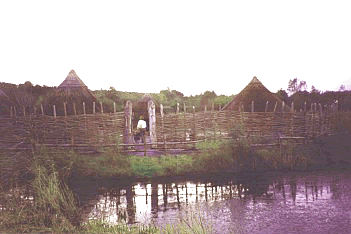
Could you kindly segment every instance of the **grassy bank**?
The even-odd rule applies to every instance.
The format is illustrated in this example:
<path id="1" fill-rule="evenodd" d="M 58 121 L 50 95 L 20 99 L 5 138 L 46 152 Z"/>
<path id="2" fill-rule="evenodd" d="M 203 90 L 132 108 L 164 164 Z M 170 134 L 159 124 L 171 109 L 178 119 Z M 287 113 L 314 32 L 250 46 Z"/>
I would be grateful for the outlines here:
<path id="1" fill-rule="evenodd" d="M 91 221 L 83 224 L 80 214 L 79 202 L 65 182 L 74 172 L 81 175 L 105 177 L 120 176 L 143 178 L 197 174 L 203 174 L 226 171 L 235 172 L 257 170 L 255 171 L 287 169 L 300 170 L 326 168 L 337 166 L 347 166 L 351 164 L 350 153 L 350 146 L 351 132 L 345 128 L 339 128 L 338 134 L 331 136 L 321 136 L 308 145 L 300 145 L 296 147 L 285 145 L 280 150 L 253 150 L 246 140 L 233 140 L 201 142 L 196 146 L 200 149 L 199 153 L 188 155 L 166 155 L 156 158 L 124 155 L 112 150 L 99 156 L 92 156 L 80 155 L 73 152 L 51 152 L 43 148 L 34 155 L 17 154 L 2 158 L 3 162 L 0 166 L 2 176 L 6 174 L 6 180 L 11 181 L 10 186 L 1 186 L 0 197 L 0 231 L 5 232 L 95 232 L 132 233 L 211 233 L 210 225 L 202 222 L 201 218 L 184 220 L 178 225 L 157 228 L 153 226 L 129 226 L 125 224 L 111 225 L 101 221 Z M 25 178 L 28 182 L 18 186 L 17 181 Z M 0 182 L 4 184 L 4 176 Z"/>
<path id="2" fill-rule="evenodd" d="M 57 166 L 61 176 L 69 176 L 74 170 L 76 174 L 87 176 L 110 177 L 127 177 L 144 178 L 159 177 L 178 176 L 194 174 L 206 174 L 226 171 L 228 172 L 259 171 L 282 170 L 305 170 L 317 168 L 334 166 L 338 164 L 347 165 L 351 162 L 349 158 L 351 133 L 349 132 L 340 132 L 333 136 L 321 137 L 317 138 L 310 144 L 294 146 L 286 144 L 276 148 L 256 150 L 249 145 L 251 144 L 244 139 L 239 141 L 233 140 L 201 142 L 196 146 L 201 150 L 196 153 L 184 155 L 165 155 L 156 157 L 125 155 L 112 150 L 97 156 L 77 154 L 73 152 L 49 152 L 43 148 L 39 154 L 43 157 L 53 161 Z"/>

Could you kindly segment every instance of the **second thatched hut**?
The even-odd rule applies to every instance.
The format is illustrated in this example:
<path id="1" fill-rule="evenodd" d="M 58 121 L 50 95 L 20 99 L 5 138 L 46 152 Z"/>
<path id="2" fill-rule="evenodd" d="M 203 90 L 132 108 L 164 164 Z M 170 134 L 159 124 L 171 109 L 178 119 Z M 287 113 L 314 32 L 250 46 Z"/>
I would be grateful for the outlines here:
<path id="1" fill-rule="evenodd" d="M 249 84 L 227 104 L 221 110 L 233 110 L 245 112 L 276 112 L 289 111 L 290 107 L 285 104 L 283 104 L 282 100 L 273 93 L 270 92 L 257 78 L 258 77 L 253 77 Z"/>

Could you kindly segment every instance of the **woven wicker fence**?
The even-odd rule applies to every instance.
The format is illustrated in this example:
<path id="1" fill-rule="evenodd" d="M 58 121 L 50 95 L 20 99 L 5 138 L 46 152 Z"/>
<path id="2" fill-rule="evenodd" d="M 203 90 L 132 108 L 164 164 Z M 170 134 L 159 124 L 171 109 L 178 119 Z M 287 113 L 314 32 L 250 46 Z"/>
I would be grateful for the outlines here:
<path id="1" fill-rule="evenodd" d="M 165 148 L 165 143 L 177 145 L 177 148 L 186 148 L 193 147 L 195 142 L 202 140 L 248 136 L 267 137 L 302 137 L 308 140 L 323 134 L 332 134 L 336 129 L 338 112 L 288 112 L 284 113 L 272 112 L 249 112 L 227 111 L 206 111 L 189 113 L 165 113 L 162 118 L 161 113 L 156 113 L 156 130 L 157 142 L 151 142 L 159 149 Z M 118 147 L 128 149 L 123 141 L 125 131 L 126 121 L 124 111 L 115 113 L 102 113 L 60 116 L 34 115 L 27 114 L 22 116 L 13 115 L 0 117 L 0 151 L 27 148 L 31 146 L 39 146 L 43 145 L 57 149 L 62 148 L 93 150 L 106 147 Z"/>

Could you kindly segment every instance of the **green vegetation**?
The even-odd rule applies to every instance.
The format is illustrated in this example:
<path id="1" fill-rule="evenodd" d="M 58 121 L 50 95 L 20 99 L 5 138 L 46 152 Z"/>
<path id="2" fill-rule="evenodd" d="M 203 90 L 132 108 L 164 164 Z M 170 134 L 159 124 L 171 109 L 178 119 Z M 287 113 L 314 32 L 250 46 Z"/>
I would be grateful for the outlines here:
<path id="1" fill-rule="evenodd" d="M 81 218 L 81 213 L 77 199 L 68 187 L 65 182 L 74 168 L 83 169 L 89 168 L 96 173 L 100 172 L 107 176 L 112 167 L 106 165 L 106 171 L 103 169 L 98 170 L 92 163 L 93 160 L 89 161 L 71 152 L 61 153 L 52 153 L 43 148 L 40 152 L 34 155 L 31 159 L 31 166 L 21 168 L 21 170 L 26 170 L 33 175 L 29 177 L 24 185 L 14 185 L 9 188 L 3 189 L 0 193 L 0 232 L 43 232 L 106 233 L 106 232 L 117 233 L 210 233 L 208 226 L 202 222 L 203 218 L 192 216 L 183 220 L 178 224 L 162 228 L 158 228 L 152 225 L 144 226 L 128 225 L 125 223 L 120 223 L 116 225 L 112 225 L 101 220 L 91 220 L 84 224 Z M 158 162 L 154 162 L 152 158 L 128 158 L 130 167 L 135 175 L 150 176 L 160 173 L 159 171 L 162 166 L 167 169 L 172 170 L 174 161 L 162 157 Z M 187 157 L 179 155 L 178 160 L 181 164 L 190 166 Z M 120 162 L 126 163 L 127 162 L 113 157 L 109 159 L 115 166 Z M 113 152 L 110 152 L 103 157 L 111 156 Z M 102 160 L 97 162 L 101 164 Z"/>

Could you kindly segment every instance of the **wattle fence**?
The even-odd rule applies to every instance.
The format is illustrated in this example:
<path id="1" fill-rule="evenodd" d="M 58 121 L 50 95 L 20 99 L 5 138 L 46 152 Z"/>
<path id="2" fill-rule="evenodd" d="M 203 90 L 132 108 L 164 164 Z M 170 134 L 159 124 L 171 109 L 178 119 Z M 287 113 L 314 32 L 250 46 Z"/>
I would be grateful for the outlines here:
<path id="1" fill-rule="evenodd" d="M 182 149 L 194 148 L 196 143 L 200 141 L 224 138 L 257 137 L 285 140 L 290 139 L 294 140 L 299 139 L 303 142 L 307 142 L 317 136 L 331 134 L 337 129 L 338 115 L 351 113 L 341 113 L 329 111 L 277 112 L 250 112 L 228 111 L 208 111 L 196 112 L 194 107 L 193 112 L 173 113 L 156 113 L 154 120 L 156 126 L 153 133 L 157 137 L 147 146 L 159 150 L 168 150 L 173 148 Z M 131 121 L 127 119 L 133 117 L 124 112 L 83 114 L 78 115 L 52 116 L 41 114 L 25 114 L 18 116 L 12 112 L 10 116 L 0 116 L 0 152 L 24 150 L 34 150 L 44 145 L 52 150 L 65 149 L 72 149 L 87 153 L 103 151 L 107 147 L 113 148 L 123 151 L 134 151 L 135 142 L 126 141 L 126 134 L 130 133 L 133 137 L 134 127 Z"/>

